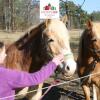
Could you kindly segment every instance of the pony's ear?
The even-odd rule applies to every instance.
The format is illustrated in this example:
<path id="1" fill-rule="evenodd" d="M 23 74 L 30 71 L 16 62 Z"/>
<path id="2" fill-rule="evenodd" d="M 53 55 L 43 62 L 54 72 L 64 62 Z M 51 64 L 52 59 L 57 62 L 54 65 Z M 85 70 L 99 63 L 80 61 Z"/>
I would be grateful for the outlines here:
<path id="1" fill-rule="evenodd" d="M 48 25 L 51 21 L 51 19 L 46 19 L 45 22 L 46 28 Z"/>
<path id="2" fill-rule="evenodd" d="M 65 24 L 68 23 L 68 16 L 65 14 L 64 16 L 59 19 Z"/>
<path id="3" fill-rule="evenodd" d="M 88 20 L 87 23 L 87 27 L 88 29 L 92 29 L 93 25 L 92 21 L 90 20 Z"/>

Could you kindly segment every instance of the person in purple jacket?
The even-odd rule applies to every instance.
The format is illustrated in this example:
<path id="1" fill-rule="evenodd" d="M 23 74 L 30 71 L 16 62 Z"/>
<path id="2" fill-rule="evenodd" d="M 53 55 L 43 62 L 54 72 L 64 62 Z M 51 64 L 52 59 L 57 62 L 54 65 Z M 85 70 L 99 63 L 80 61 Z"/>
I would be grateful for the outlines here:
<path id="1" fill-rule="evenodd" d="M 14 100 L 15 90 L 16 88 L 20 88 L 29 86 L 38 85 L 40 83 L 41 83 L 49 77 L 54 71 L 61 62 L 63 62 L 64 58 L 65 57 L 61 54 L 58 55 L 51 60 L 53 61 L 51 61 L 46 65 L 42 67 L 43 68 L 38 71 L 33 73 L 30 73 L 22 71 L 18 71 L 5 68 L 2 64 L 3 64 L 6 56 L 5 47 L 4 43 L 2 42 L 0 42 L 0 100 Z"/>

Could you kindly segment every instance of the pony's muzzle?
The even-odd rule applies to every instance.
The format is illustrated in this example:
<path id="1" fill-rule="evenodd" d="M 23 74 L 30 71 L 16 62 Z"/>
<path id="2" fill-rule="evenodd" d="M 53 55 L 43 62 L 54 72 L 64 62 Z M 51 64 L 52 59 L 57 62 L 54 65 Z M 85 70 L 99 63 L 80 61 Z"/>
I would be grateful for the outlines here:
<path id="1" fill-rule="evenodd" d="M 67 59 L 65 69 L 65 74 L 67 74 L 69 76 L 73 75 L 75 72 L 77 68 L 77 65 L 75 61 L 73 60 L 75 59 Z"/>
<path id="2" fill-rule="evenodd" d="M 72 59 L 67 59 L 67 61 L 62 63 L 60 66 L 62 73 L 66 76 L 72 76 L 75 72 L 77 67 L 75 66 L 77 66 L 75 61 Z"/>

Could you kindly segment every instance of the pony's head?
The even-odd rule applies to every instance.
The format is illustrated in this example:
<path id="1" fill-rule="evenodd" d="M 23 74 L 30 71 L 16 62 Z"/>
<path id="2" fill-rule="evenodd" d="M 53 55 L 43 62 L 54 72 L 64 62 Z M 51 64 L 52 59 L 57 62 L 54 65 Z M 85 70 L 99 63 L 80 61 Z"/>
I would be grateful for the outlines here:
<path id="1" fill-rule="evenodd" d="M 48 47 L 47 45 L 48 49 L 47 47 L 50 56 L 54 56 L 60 53 L 63 53 L 65 57 L 65 59 L 63 63 L 63 64 L 60 65 L 60 67 L 62 70 L 64 74 L 64 75 L 68 76 L 73 75 L 76 69 L 76 62 L 74 60 L 73 53 L 71 51 L 69 42 L 69 38 L 68 31 L 65 25 L 62 21 L 55 19 L 51 19 L 53 20 L 47 20 L 46 23 L 46 28 L 43 32 L 43 34 L 42 34 L 44 39 L 48 38 L 47 39 L 47 43 Z"/>
<path id="2" fill-rule="evenodd" d="M 92 56 L 93 57 L 97 59 L 98 57 L 100 60 L 100 23 L 94 22 L 96 23 L 94 23 L 89 20 L 87 23 L 87 26 L 84 32 L 83 31 L 83 35 L 84 39 L 83 37 L 84 43 L 83 41 L 84 47 L 84 49 L 86 49 L 90 57 Z"/>

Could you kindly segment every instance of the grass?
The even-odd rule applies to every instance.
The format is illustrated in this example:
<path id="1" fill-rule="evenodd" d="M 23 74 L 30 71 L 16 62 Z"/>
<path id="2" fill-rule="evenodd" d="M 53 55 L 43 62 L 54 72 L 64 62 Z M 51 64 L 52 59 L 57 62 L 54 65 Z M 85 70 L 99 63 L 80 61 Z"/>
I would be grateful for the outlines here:
<path id="1" fill-rule="evenodd" d="M 2 41 L 6 43 L 12 43 L 17 40 L 23 35 L 25 34 L 22 32 L 17 32 L 11 33 L 0 31 L 0 41 Z"/>

